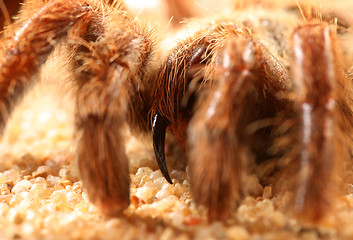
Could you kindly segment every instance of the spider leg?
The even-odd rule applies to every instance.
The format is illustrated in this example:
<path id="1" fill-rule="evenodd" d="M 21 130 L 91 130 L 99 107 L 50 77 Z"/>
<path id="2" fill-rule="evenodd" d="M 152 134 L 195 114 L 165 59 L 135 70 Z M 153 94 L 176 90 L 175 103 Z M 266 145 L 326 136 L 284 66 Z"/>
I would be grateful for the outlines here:
<path id="1" fill-rule="evenodd" d="M 295 86 L 296 100 L 296 106 L 299 130 L 299 175 L 297 183 L 295 202 L 295 210 L 302 218 L 316 223 L 329 212 L 337 185 L 338 168 L 350 160 L 349 151 L 350 136 L 352 129 L 352 110 L 350 106 L 352 102 L 351 84 L 343 68 L 342 58 L 335 30 L 330 26 L 324 23 L 317 23 L 313 22 L 299 27 L 294 31 L 292 38 L 293 56 L 292 73 Z"/>
<path id="2" fill-rule="evenodd" d="M 113 214 L 120 211 L 129 204 L 129 177 L 128 164 L 123 143 L 123 125 L 127 123 L 135 127 L 144 128 L 148 125 L 144 91 L 145 84 L 140 80 L 145 78 L 146 68 L 151 49 L 148 33 L 141 30 L 121 11 L 117 9 L 112 9 L 98 1 L 57 0 L 45 4 L 28 15 L 18 28 L 9 28 L 2 41 L 3 47 L 0 53 L 0 130 L 2 131 L 11 112 L 16 104 L 29 86 L 35 83 L 34 76 L 57 44 L 65 39 L 70 40 L 70 45 L 77 89 L 76 108 L 76 130 L 78 164 L 83 183 L 87 188 L 90 199 L 106 214 Z M 11 29 L 16 29 L 12 35 Z"/>
<path id="3" fill-rule="evenodd" d="M 255 70 L 254 61 L 255 50 L 253 43 L 246 41 L 229 41 L 221 53 L 220 62 L 221 68 L 224 72 L 219 74 L 223 76 L 219 79 L 219 83 L 208 96 L 206 100 L 195 112 L 188 129 L 188 139 L 190 147 L 189 160 L 190 158 L 190 182 L 194 199 L 199 204 L 207 207 L 209 220 L 213 220 L 226 217 L 227 213 L 230 209 L 235 210 L 236 200 L 239 200 L 245 161 L 244 157 L 246 155 L 244 146 L 239 145 L 240 141 L 236 135 L 237 128 L 241 114 L 245 110 L 243 107 L 246 93 L 253 87 L 254 79 L 254 75 L 250 73 Z M 249 52 L 249 57 L 244 55 L 245 50 Z M 242 56 L 240 60 L 237 56 Z"/>
<path id="4" fill-rule="evenodd" d="M 276 94 L 287 89 L 280 82 L 288 77 L 285 72 L 268 52 L 259 44 L 250 39 L 240 38 L 231 38 L 224 44 L 217 57 L 214 84 L 205 99 L 201 97 L 195 108 L 195 113 L 190 122 L 188 129 L 188 142 L 190 150 L 189 156 L 190 162 L 190 183 L 193 196 L 197 204 L 207 207 L 208 213 L 208 219 L 211 220 L 227 218 L 235 210 L 242 193 L 244 182 L 243 178 L 246 173 L 246 166 L 252 158 L 250 145 L 250 135 L 246 130 L 248 124 L 259 119 L 271 117 L 263 112 L 270 111 L 277 112 L 277 108 L 282 108 L 289 103 L 275 98 Z M 257 102 L 266 102 L 261 111 Z"/>
<path id="5" fill-rule="evenodd" d="M 77 86 L 76 101 L 75 135 L 77 146 L 77 163 L 82 182 L 86 188 L 90 199 L 104 214 L 113 215 L 117 214 L 126 208 L 129 204 L 129 167 L 124 144 L 124 125 L 140 121 L 147 121 L 147 117 L 144 119 L 134 120 L 138 115 L 135 111 L 141 106 L 145 105 L 139 93 L 144 86 L 141 80 L 145 71 L 146 63 L 151 50 L 151 45 L 147 35 L 138 32 L 133 24 L 122 21 L 117 25 L 108 25 L 113 22 L 103 23 L 106 27 L 100 37 L 90 42 L 88 47 L 80 46 L 75 54 L 73 65 L 76 70 L 74 82 Z M 86 37 L 91 35 L 86 33 Z"/>
<path id="6" fill-rule="evenodd" d="M 14 107 L 23 95 L 28 87 L 35 83 L 35 79 L 34 75 L 38 72 L 39 68 L 46 60 L 48 56 L 54 48 L 56 44 L 66 36 L 68 32 L 77 21 L 90 13 L 87 6 L 75 1 L 53 1 L 42 8 L 36 11 L 36 13 L 20 24 L 22 25 L 12 33 L 11 29 L 5 34 L 1 42 L 2 46 L 0 54 L 0 132 L 2 132 L 9 117 Z"/>

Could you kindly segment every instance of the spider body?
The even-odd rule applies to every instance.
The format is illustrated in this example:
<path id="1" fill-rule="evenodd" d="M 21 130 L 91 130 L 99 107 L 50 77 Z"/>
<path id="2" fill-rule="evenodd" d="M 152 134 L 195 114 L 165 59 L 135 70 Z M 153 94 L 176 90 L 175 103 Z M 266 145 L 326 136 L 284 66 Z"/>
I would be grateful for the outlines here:
<path id="1" fill-rule="evenodd" d="M 127 124 L 134 130 L 145 132 L 152 128 L 154 146 L 158 164 L 167 180 L 171 182 L 166 165 L 164 153 L 165 134 L 167 130 L 177 138 L 187 151 L 189 156 L 191 188 L 195 202 L 206 207 L 209 220 L 226 219 L 232 215 L 243 195 L 248 194 L 244 186 L 250 164 L 261 166 L 257 173 L 265 180 L 279 170 L 289 176 L 288 187 L 294 189 L 292 206 L 299 217 L 315 223 L 324 218 L 333 203 L 334 190 L 341 164 L 350 163 L 351 137 L 353 122 L 352 88 L 345 59 L 352 59 L 351 49 L 341 49 L 334 22 L 325 22 L 310 11 L 303 13 L 308 21 L 302 21 L 298 12 L 279 11 L 269 17 L 269 10 L 257 10 L 255 18 L 241 11 L 216 20 L 200 20 L 186 39 L 172 40 L 177 43 L 166 55 L 153 34 L 125 12 L 116 1 L 112 6 L 103 2 L 87 0 L 73 1 L 54 0 L 49 2 L 36 5 L 30 10 L 24 11 L 20 21 L 9 28 L 2 39 L 0 70 L 0 125 L 2 130 L 15 105 L 28 87 L 34 83 L 36 73 L 58 43 L 66 43 L 70 52 L 69 63 L 73 73 L 73 82 L 76 89 L 75 133 L 77 166 L 90 199 L 104 214 L 115 215 L 127 207 L 129 203 L 129 179 L 128 162 L 124 146 L 123 126 Z"/>

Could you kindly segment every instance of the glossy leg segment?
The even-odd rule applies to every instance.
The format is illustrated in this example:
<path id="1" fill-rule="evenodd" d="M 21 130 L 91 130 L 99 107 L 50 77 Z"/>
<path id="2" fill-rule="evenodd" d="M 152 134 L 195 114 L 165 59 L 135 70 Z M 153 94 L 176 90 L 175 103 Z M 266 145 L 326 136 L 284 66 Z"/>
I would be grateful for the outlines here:
<path id="1" fill-rule="evenodd" d="M 250 153 L 250 137 L 246 129 L 249 123 L 269 116 L 264 113 L 269 112 L 281 106 L 281 100 L 274 100 L 274 94 L 286 89 L 280 87 L 279 80 L 287 77 L 283 69 L 280 77 L 273 78 L 273 71 L 277 64 L 262 46 L 250 39 L 235 37 L 227 40 L 219 54 L 212 88 L 206 98 L 198 101 L 196 111 L 190 123 L 188 130 L 188 142 L 190 149 L 190 180 L 193 196 L 197 203 L 207 208 L 209 220 L 222 219 L 227 218 L 236 209 L 238 201 L 243 191 L 244 179 L 246 172 L 246 165 L 253 156 Z M 257 104 L 258 100 L 265 104 L 264 108 L 259 111 Z"/>
<path id="2" fill-rule="evenodd" d="M 348 101 L 351 101 L 350 90 L 346 91 L 343 87 L 349 88 L 351 85 L 340 64 L 341 55 L 335 31 L 332 27 L 322 23 L 309 23 L 296 29 L 293 34 L 292 38 L 293 56 L 292 73 L 295 86 L 296 104 L 299 132 L 298 138 L 299 146 L 298 160 L 299 170 L 295 200 L 295 211 L 301 217 L 312 222 L 318 221 L 330 212 L 333 200 L 338 187 L 337 183 L 338 169 L 342 163 L 349 161 L 348 146 L 348 140 L 345 136 L 351 131 L 351 121 L 352 112 Z M 348 116 L 346 120 L 343 115 Z M 346 132 L 341 131 L 346 128 Z"/>

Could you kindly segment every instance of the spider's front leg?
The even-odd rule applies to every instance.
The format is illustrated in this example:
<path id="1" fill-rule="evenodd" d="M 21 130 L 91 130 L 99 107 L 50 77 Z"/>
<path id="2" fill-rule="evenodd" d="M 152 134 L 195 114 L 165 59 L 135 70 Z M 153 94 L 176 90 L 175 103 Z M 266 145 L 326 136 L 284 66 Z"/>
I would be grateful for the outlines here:
<path id="1" fill-rule="evenodd" d="M 292 38 L 293 57 L 292 70 L 293 79 L 295 86 L 295 96 L 297 116 L 298 133 L 296 137 L 298 141 L 298 150 L 297 157 L 299 172 L 294 207 L 300 217 L 313 222 L 317 222 L 330 212 L 334 198 L 337 194 L 339 171 L 343 170 L 344 164 L 350 162 L 350 151 L 353 121 L 352 100 L 352 85 L 345 70 L 344 59 L 339 46 L 335 29 L 331 26 L 321 22 L 312 22 L 299 27 L 294 31 Z"/>
<path id="2" fill-rule="evenodd" d="M 151 50 L 151 46 L 148 33 L 142 30 L 121 9 L 114 9 L 101 1 L 81 0 L 53 0 L 34 9 L 27 9 L 23 15 L 24 19 L 17 23 L 7 31 L 2 39 L 0 67 L 0 131 L 3 131 L 6 122 L 13 109 L 27 89 L 35 82 L 35 76 L 57 44 L 68 39 L 72 53 L 72 61 L 74 65 L 75 81 L 77 87 L 76 110 L 76 120 L 77 154 L 79 170 L 83 183 L 87 189 L 90 200 L 94 203 L 106 214 L 113 214 L 124 209 L 129 204 L 129 176 L 128 163 L 125 153 L 122 131 L 123 125 L 127 123 L 140 128 L 146 128 L 148 122 L 147 118 L 148 100 L 144 99 L 144 82 L 147 64 Z"/>
<path id="3" fill-rule="evenodd" d="M 242 191 L 246 166 L 249 159 L 249 152 L 244 143 L 249 138 L 243 133 L 246 126 L 242 118 L 246 111 L 252 112 L 247 103 L 249 95 L 260 82 L 260 78 L 264 76 L 264 72 L 259 71 L 259 62 L 256 55 L 256 47 L 252 41 L 241 39 L 233 39 L 226 43 L 219 53 L 218 64 L 215 74 L 215 82 L 205 98 L 199 101 L 188 128 L 188 141 L 190 148 L 189 158 L 190 162 L 190 182 L 194 198 L 197 203 L 206 207 L 208 211 L 208 216 L 210 220 L 228 217 L 235 210 Z"/>
<path id="4" fill-rule="evenodd" d="M 75 122 L 77 147 L 77 162 L 83 184 L 86 188 L 90 199 L 104 214 L 113 215 L 126 208 L 129 204 L 129 170 L 128 161 L 125 151 L 123 131 L 127 123 L 134 126 L 141 125 L 147 125 L 147 114 L 144 109 L 149 103 L 143 99 L 145 69 L 150 55 L 152 46 L 148 34 L 137 30 L 137 26 L 123 19 L 116 21 L 104 22 L 105 29 L 98 37 L 94 37 L 94 32 L 85 32 L 84 37 L 90 41 L 88 46 L 79 45 L 74 58 L 75 83 L 77 84 L 76 103 L 76 118 Z"/>

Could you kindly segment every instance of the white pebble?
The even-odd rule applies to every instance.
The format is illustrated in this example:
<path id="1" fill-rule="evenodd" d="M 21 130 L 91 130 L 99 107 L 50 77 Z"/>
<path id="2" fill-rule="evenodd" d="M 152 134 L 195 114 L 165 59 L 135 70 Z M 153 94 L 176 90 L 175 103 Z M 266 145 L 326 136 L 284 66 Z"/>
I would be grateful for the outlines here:
<path id="1" fill-rule="evenodd" d="M 155 188 L 147 187 L 141 187 L 137 189 L 136 196 L 141 199 L 145 202 L 149 202 L 149 200 L 153 198 L 155 194 L 154 189 Z"/>
<path id="2" fill-rule="evenodd" d="M 150 175 L 150 179 L 154 181 L 155 180 L 159 178 L 163 177 L 163 176 L 160 170 L 159 170 L 152 172 Z"/>
<path id="3" fill-rule="evenodd" d="M 46 178 L 47 181 L 50 186 L 54 186 L 60 179 L 61 178 L 56 176 L 50 175 L 49 174 Z"/>
<path id="4" fill-rule="evenodd" d="M 136 174 L 136 176 L 145 175 L 149 175 L 154 171 L 150 168 L 146 167 L 142 167 L 140 168 L 139 168 Z"/>
<path id="5" fill-rule="evenodd" d="M 23 235 L 27 236 L 31 236 L 34 233 L 35 229 L 33 225 L 33 224 L 26 222 L 22 224 L 21 227 L 21 228 Z"/>
<path id="6" fill-rule="evenodd" d="M 163 199 L 171 195 L 170 192 L 164 189 L 163 189 L 159 191 L 158 191 L 156 195 L 156 198 L 160 200 L 161 199 Z"/>
<path id="7" fill-rule="evenodd" d="M 161 190 L 166 190 L 172 193 L 174 193 L 174 186 L 168 183 L 166 183 L 162 186 Z"/>
<path id="8" fill-rule="evenodd" d="M 12 193 L 18 194 L 18 193 L 29 190 L 31 188 L 32 184 L 30 181 L 26 180 L 23 180 L 19 182 L 12 188 Z"/>
<path id="9" fill-rule="evenodd" d="M 157 188 L 161 189 L 163 186 L 163 185 L 168 184 L 168 183 L 164 177 L 159 177 L 161 178 L 158 178 L 153 181 Z"/>
<path id="10" fill-rule="evenodd" d="M 16 181 L 19 177 L 20 179 L 20 174 L 19 170 L 14 169 L 10 169 L 10 170 L 4 172 L 4 174 L 7 179 L 7 181 Z"/>
<path id="11" fill-rule="evenodd" d="M 182 184 L 178 183 L 176 183 L 174 187 L 174 194 L 180 197 L 186 190 L 183 186 Z"/>
<path id="12" fill-rule="evenodd" d="M 171 211 L 174 205 L 175 205 L 175 201 L 173 199 L 169 198 L 166 198 L 152 204 L 153 207 L 160 212 L 162 212 Z"/>

